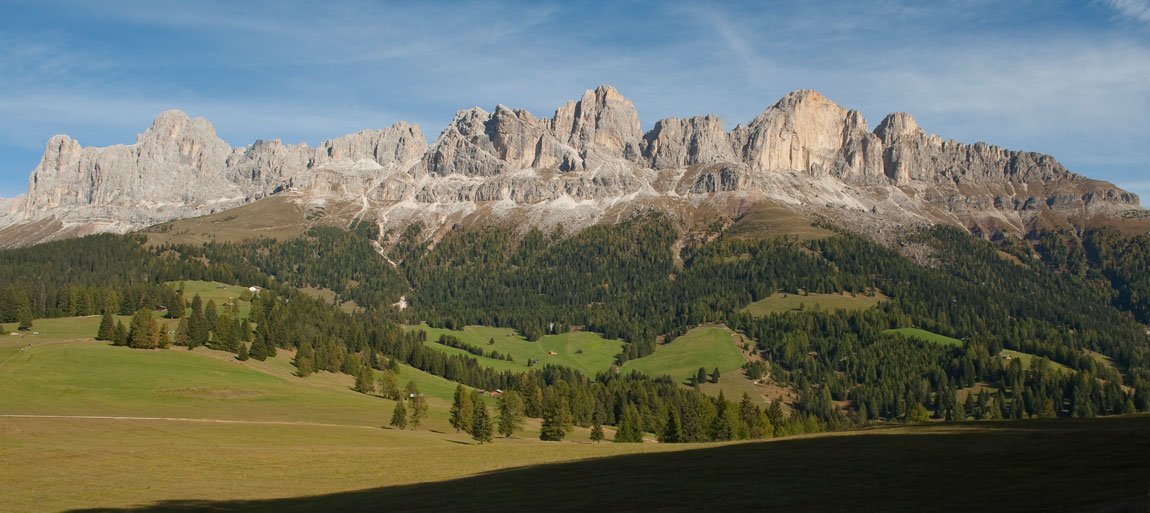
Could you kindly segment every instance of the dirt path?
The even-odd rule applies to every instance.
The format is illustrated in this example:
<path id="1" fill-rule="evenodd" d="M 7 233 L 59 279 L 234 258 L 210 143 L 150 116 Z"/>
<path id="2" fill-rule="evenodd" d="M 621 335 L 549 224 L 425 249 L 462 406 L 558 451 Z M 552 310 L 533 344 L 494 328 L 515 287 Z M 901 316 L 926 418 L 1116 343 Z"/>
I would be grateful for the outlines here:
<path id="1" fill-rule="evenodd" d="M 323 423 L 280 421 L 231 420 L 225 419 L 168 417 L 111 416 L 77 415 L 47 415 L 25 414 L 0 414 L 0 418 L 53 419 L 96 420 L 150 421 L 161 421 L 199 423 L 238 424 L 261 425 L 311 426 L 318 427 L 336 427 L 370 429 L 380 429 L 379 427 L 373 426 Z"/>

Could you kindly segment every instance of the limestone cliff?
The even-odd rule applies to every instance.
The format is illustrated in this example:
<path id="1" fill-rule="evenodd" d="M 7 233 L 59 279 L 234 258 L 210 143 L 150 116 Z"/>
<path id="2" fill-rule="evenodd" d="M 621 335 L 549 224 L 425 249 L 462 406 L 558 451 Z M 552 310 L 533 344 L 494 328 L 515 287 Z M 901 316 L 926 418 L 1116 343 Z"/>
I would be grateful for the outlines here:
<path id="1" fill-rule="evenodd" d="M 66 135 L 51 138 L 22 198 L 5 201 L 0 216 L 0 244 L 8 245 L 101 231 L 126 231 L 173 219 L 209 214 L 279 193 L 310 205 L 355 203 L 357 217 L 377 220 L 384 230 L 414 221 L 448 227 L 465 222 L 512 223 L 521 227 L 563 224 L 571 228 L 618 219 L 630 210 L 653 208 L 678 211 L 683 217 L 704 208 L 734 216 L 748 204 L 766 200 L 804 214 L 819 214 L 874 233 L 908 223 L 948 222 L 995 231 L 1026 231 L 1036 220 L 1078 222 L 1097 216 L 1117 217 L 1138 207 L 1137 197 L 1110 184 L 1072 174 L 1049 155 L 1002 149 L 985 143 L 963 144 L 925 133 L 908 113 L 889 114 L 872 133 L 860 113 L 840 107 L 814 90 L 790 93 L 746 124 L 727 131 L 717 116 L 659 120 L 644 134 L 633 104 L 612 87 L 602 86 L 558 108 L 550 119 L 500 105 L 491 112 L 478 108 L 460 111 L 430 146 L 417 126 L 399 122 L 384 130 L 366 130 L 321 143 L 315 148 L 266 140 L 234 149 L 219 138 L 210 122 L 175 111 L 162 112 L 134 144 L 88 149 Z"/>

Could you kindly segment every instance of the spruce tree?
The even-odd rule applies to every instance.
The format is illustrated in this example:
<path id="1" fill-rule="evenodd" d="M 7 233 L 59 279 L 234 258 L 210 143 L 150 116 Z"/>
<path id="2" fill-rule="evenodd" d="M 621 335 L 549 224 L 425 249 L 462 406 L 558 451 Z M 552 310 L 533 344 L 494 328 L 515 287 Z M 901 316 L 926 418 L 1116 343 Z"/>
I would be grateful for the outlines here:
<path id="1" fill-rule="evenodd" d="M 492 442 L 492 424 L 485 403 L 481 401 L 476 405 L 471 435 L 479 444 Z"/>
<path id="2" fill-rule="evenodd" d="M 710 381 L 713 383 L 718 383 L 718 382 L 720 378 L 720 371 L 718 367 L 715 367 L 713 371 L 710 376 Z"/>
<path id="3" fill-rule="evenodd" d="M 561 441 L 567 433 L 560 406 L 555 400 L 549 400 L 545 402 L 543 409 L 542 424 L 540 434 L 540 439 L 544 441 Z"/>
<path id="4" fill-rule="evenodd" d="M 403 399 L 396 401 L 395 408 L 390 423 L 391 426 L 397 429 L 406 429 L 407 425 L 407 412 L 405 406 L 405 401 Z"/>
<path id="5" fill-rule="evenodd" d="M 217 321 L 219 317 L 218 309 L 214 299 L 209 299 L 204 307 L 204 318 L 206 322 L 207 330 L 214 333 L 217 329 Z"/>
<path id="6" fill-rule="evenodd" d="M 167 316 L 174 319 L 183 318 L 184 316 L 187 304 L 182 293 L 177 293 L 174 300 L 170 306 L 168 307 Z"/>
<path id="7" fill-rule="evenodd" d="M 520 428 L 524 417 L 524 402 L 522 396 L 519 392 L 513 390 L 509 390 L 500 397 L 498 402 L 499 410 L 498 432 L 505 437 L 510 437 L 516 430 Z"/>
<path id="8" fill-rule="evenodd" d="M 636 407 L 632 404 L 628 403 L 624 410 L 619 422 L 614 442 L 619 443 L 637 443 L 642 442 L 642 434 L 641 421 Z"/>
<path id="9" fill-rule="evenodd" d="M 671 408 L 668 408 L 668 418 L 663 432 L 659 440 L 664 443 L 677 443 L 682 441 L 682 434 L 680 417 L 676 408 L 672 406 Z"/>
<path id="10" fill-rule="evenodd" d="M 601 422 L 597 420 L 593 422 L 590 434 L 590 440 L 596 443 L 601 442 L 605 437 L 603 428 Z"/>
<path id="11" fill-rule="evenodd" d="M 355 391 L 365 394 L 372 394 L 375 390 L 375 384 L 372 369 L 365 364 L 360 366 L 358 371 L 356 373 L 356 378 L 354 388 Z"/>
<path id="12" fill-rule="evenodd" d="M 696 372 L 695 381 L 696 384 L 701 384 L 707 381 L 707 374 L 704 368 L 700 367 Z"/>
<path id="13" fill-rule="evenodd" d="M 380 395 L 387 399 L 396 400 L 400 398 L 400 391 L 398 387 L 395 372 L 390 369 L 385 369 L 380 375 L 378 379 L 379 389 Z"/>
<path id="14" fill-rule="evenodd" d="M 475 406 L 472 402 L 472 397 L 462 384 L 458 384 L 455 390 L 452 406 L 450 410 L 450 425 L 455 428 L 457 432 L 462 431 L 469 433 L 474 423 L 474 416 Z"/>
<path id="15" fill-rule="evenodd" d="M 117 320 L 115 327 L 113 331 L 113 336 L 112 340 L 114 345 L 121 346 L 127 346 L 129 341 L 128 336 L 128 331 L 122 321 Z"/>
<path id="16" fill-rule="evenodd" d="M 413 429 L 418 429 L 423 421 L 427 416 L 429 407 L 427 400 L 420 392 L 418 388 L 413 381 L 409 381 L 405 388 L 406 394 L 411 406 L 409 425 Z"/>
<path id="17" fill-rule="evenodd" d="M 27 299 L 24 299 L 19 305 L 17 311 L 18 331 L 27 331 L 33 329 L 33 313 Z"/>
<path id="18" fill-rule="evenodd" d="M 241 343 L 236 357 L 240 361 L 245 361 L 249 360 L 249 353 L 248 349 L 247 344 Z"/>
<path id="19" fill-rule="evenodd" d="M 179 346 L 189 346 L 189 326 L 187 317 L 181 317 L 177 323 L 176 332 L 174 340 L 174 345 Z"/>
<path id="20" fill-rule="evenodd" d="M 113 333 L 115 321 L 110 311 L 105 311 L 101 319 L 101 321 L 96 338 L 96 340 L 106 341 L 111 339 Z M 0 332 L 4 332 L 1 328 Z"/>

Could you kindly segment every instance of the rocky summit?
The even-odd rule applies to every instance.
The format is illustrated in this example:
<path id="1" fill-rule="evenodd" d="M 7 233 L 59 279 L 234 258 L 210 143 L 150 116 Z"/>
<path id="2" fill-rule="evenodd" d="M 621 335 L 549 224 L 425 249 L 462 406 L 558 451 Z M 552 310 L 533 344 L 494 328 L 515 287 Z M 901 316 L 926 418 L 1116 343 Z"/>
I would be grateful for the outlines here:
<path id="1" fill-rule="evenodd" d="M 366 130 L 311 146 L 262 141 L 232 149 L 207 120 L 175 111 L 162 112 L 134 144 L 93 148 L 62 134 L 51 138 L 23 196 L 0 203 L 0 245 L 10 246 L 99 232 L 126 232 L 166 221 L 211 214 L 277 194 L 312 208 L 334 203 L 357 205 L 356 218 L 377 222 L 384 231 L 418 221 L 430 227 L 509 223 L 519 227 L 574 228 L 618 220 L 633 212 L 657 209 L 673 213 L 672 219 L 692 219 L 701 211 L 732 221 L 762 202 L 782 207 L 809 218 L 821 217 L 886 240 L 907 224 L 951 223 L 984 233 L 1022 233 L 1051 224 L 1081 226 L 1099 219 L 1141 217 L 1137 197 L 1108 183 L 1072 174 L 1049 155 L 950 141 L 923 131 L 909 114 L 897 113 L 885 117 L 872 132 L 859 112 L 841 107 L 813 90 L 792 91 L 747 124 L 727 131 L 717 116 L 660 119 L 644 134 L 633 104 L 612 87 L 602 86 L 558 108 L 549 119 L 500 105 L 491 112 L 478 108 L 460 111 L 430 146 L 419 126 L 400 122 L 381 130 Z"/>

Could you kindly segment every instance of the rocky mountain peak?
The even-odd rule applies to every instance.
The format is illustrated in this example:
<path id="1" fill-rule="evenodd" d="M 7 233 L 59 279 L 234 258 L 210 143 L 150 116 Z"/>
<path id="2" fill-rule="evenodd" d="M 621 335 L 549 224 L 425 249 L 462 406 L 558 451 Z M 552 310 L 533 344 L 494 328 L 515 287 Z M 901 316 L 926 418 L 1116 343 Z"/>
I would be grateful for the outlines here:
<path id="1" fill-rule="evenodd" d="M 876 128 L 874 132 L 885 143 L 889 144 L 905 136 L 922 136 L 923 132 L 913 117 L 909 114 L 902 112 L 898 112 L 887 115 L 883 120 Z"/>
<path id="2" fill-rule="evenodd" d="M 585 150 L 592 146 L 597 146 L 612 154 L 621 155 L 629 159 L 638 158 L 642 132 L 635 106 L 613 87 L 603 85 L 593 90 L 586 90 L 578 102 L 569 102 L 556 111 L 552 124 L 555 135 L 561 141 L 579 150 Z"/>
<path id="3" fill-rule="evenodd" d="M 786 95 L 748 123 L 728 132 L 716 115 L 662 119 L 643 135 L 634 105 L 613 87 L 601 86 L 558 108 L 549 120 L 504 105 L 460 110 L 430 146 L 418 126 L 400 122 L 383 129 L 364 130 L 326 141 L 313 148 L 267 140 L 234 149 L 219 138 L 209 121 L 176 111 L 162 112 L 134 144 L 87 149 L 68 136 L 53 136 L 30 179 L 28 194 L 0 211 L 0 243 L 21 224 L 50 221 L 64 228 L 7 239 L 22 242 L 67 234 L 130 230 L 164 221 L 228 209 L 279 192 L 311 205 L 334 201 L 360 205 L 359 216 L 376 219 L 384 231 L 413 222 L 447 227 L 472 222 L 575 228 L 622 218 L 626 212 L 646 208 L 677 209 L 676 215 L 690 217 L 694 211 L 736 212 L 757 201 L 771 201 L 802 213 L 822 215 L 878 233 L 899 223 L 952 222 L 985 229 L 1025 231 L 1031 222 L 1119 215 L 1137 206 L 1137 197 L 1108 184 L 1073 175 L 1049 155 L 1008 150 L 982 143 L 965 144 L 926 134 L 908 113 L 889 114 L 871 133 L 861 113 L 840 106 L 814 90 L 798 90 Z"/>

